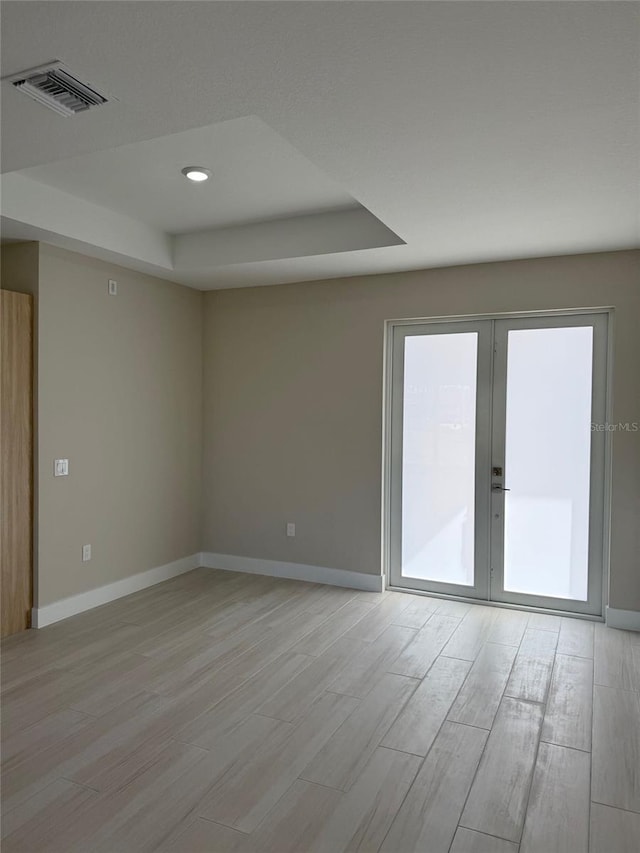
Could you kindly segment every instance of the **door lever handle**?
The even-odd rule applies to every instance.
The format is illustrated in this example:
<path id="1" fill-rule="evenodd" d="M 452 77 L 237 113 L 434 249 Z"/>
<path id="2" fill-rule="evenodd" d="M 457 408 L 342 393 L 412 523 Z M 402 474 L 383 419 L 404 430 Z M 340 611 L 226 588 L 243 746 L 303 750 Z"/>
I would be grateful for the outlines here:
<path id="1" fill-rule="evenodd" d="M 492 491 L 497 492 L 510 491 L 510 489 L 508 488 L 503 487 L 502 485 L 498 483 L 493 483 L 491 489 L 492 487 Z"/>

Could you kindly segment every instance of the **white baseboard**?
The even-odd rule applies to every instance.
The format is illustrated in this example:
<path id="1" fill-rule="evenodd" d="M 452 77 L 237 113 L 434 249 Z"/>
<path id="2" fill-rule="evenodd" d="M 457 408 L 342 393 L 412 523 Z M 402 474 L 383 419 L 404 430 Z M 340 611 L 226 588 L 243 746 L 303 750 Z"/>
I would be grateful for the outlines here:
<path id="1" fill-rule="evenodd" d="M 131 594 L 197 568 L 201 565 L 201 554 L 197 553 L 172 562 L 131 576 L 115 582 L 57 601 L 43 607 L 32 608 L 32 628 L 40 628 Z"/>
<path id="2" fill-rule="evenodd" d="M 606 611 L 606 623 L 609 627 L 626 630 L 640 631 L 640 612 L 613 608 L 607 606 Z"/>
<path id="3" fill-rule="evenodd" d="M 332 585 L 373 592 L 382 592 L 384 588 L 382 576 L 318 566 L 246 557 L 205 552 L 201 554 L 201 563 L 203 567 L 239 572 L 252 573 L 296 580 Z"/>

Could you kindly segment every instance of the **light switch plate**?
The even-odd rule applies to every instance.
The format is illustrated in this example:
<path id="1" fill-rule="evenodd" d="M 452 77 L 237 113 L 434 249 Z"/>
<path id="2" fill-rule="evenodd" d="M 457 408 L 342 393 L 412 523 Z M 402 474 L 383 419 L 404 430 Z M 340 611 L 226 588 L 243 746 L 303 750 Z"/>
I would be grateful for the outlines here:
<path id="1" fill-rule="evenodd" d="M 83 562 L 90 561 L 91 559 L 91 544 L 87 544 L 82 546 L 82 558 Z"/>
<path id="2" fill-rule="evenodd" d="M 117 281 L 115 280 L 108 280 L 108 289 L 109 295 L 117 295 Z"/>
<path id="3" fill-rule="evenodd" d="M 54 476 L 58 477 L 61 476 L 68 476 L 69 472 L 69 459 L 55 459 L 54 462 Z"/>

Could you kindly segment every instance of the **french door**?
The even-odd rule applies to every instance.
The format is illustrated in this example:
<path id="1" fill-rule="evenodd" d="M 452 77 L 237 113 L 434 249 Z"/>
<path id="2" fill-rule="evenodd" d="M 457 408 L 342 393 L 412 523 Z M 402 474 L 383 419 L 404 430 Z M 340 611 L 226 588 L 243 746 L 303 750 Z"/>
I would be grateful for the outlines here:
<path id="1" fill-rule="evenodd" d="M 593 426 L 606 421 L 607 312 L 467 320 L 393 323 L 390 327 L 390 396 L 388 456 L 387 559 L 390 586 L 595 615 L 602 612 L 605 463 L 605 430 Z"/>

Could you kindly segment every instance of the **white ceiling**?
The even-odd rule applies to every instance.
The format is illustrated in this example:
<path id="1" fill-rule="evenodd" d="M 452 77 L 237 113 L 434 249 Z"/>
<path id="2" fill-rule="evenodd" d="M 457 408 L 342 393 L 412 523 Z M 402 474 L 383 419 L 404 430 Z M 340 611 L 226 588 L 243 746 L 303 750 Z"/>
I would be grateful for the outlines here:
<path id="1" fill-rule="evenodd" d="M 230 226 L 327 210 L 358 208 L 355 200 L 257 117 L 247 117 L 150 140 L 83 155 L 24 170 L 21 174 L 94 203 L 100 204 L 173 234 L 218 227 Z M 200 165 L 213 171 L 212 179 L 201 184 L 190 183 L 181 173 L 181 168 L 189 165 Z"/>
<path id="2" fill-rule="evenodd" d="M 2 2 L 2 76 L 57 58 L 119 100 L 71 119 L 60 118 L 4 85 L 2 93 L 2 150 L 4 235 L 10 238 L 45 239 L 202 288 L 241 286 L 533 256 L 627 248 L 640 243 L 640 4 L 631 2 L 177 2 Z M 217 192 L 214 206 L 176 182 L 171 205 L 166 205 L 166 163 L 185 165 L 192 151 L 211 152 L 214 181 L 197 188 Z M 205 229 L 207 234 L 174 239 L 167 235 Z"/>

